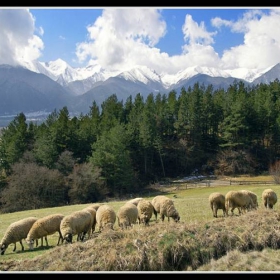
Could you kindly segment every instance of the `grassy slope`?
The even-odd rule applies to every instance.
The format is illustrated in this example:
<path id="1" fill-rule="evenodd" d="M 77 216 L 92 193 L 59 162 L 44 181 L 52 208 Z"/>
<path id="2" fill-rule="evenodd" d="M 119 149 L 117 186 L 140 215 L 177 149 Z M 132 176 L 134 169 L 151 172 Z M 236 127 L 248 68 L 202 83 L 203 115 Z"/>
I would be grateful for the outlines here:
<path id="1" fill-rule="evenodd" d="M 173 199 L 176 207 L 181 217 L 181 223 L 190 224 L 204 222 L 210 222 L 214 220 L 209 204 L 208 199 L 211 192 L 220 192 L 224 194 L 230 190 L 248 189 L 256 193 L 258 197 L 259 207 L 263 208 L 261 200 L 261 194 L 264 189 L 271 188 L 275 190 L 278 195 L 279 191 L 279 185 L 265 185 L 260 184 L 256 185 L 232 185 L 226 184 L 228 185 L 214 187 L 214 186 L 207 187 L 189 188 L 180 187 L 179 190 L 175 190 L 175 186 L 170 186 L 167 188 L 161 188 L 161 190 L 165 192 L 163 194 Z M 25 211 L 0 215 L 0 239 L 2 239 L 3 235 L 10 223 L 29 216 L 43 217 L 50 214 L 57 213 L 61 213 L 66 215 L 74 211 L 82 209 L 90 204 L 81 204 L 79 205 L 69 205 L 62 207 L 58 207 Z M 21 247 L 17 243 L 17 251 L 13 253 L 13 245 L 9 246 L 4 255 L 0 256 L 0 263 L 11 260 L 15 260 L 20 261 L 33 258 L 46 253 L 50 249 L 56 246 L 58 234 L 53 235 L 48 237 L 50 248 L 43 248 L 39 247 L 32 251 L 27 250 L 27 246 L 25 242 L 24 243 L 26 250 L 23 252 L 20 251 Z M 111 201 L 107 202 L 115 209 L 116 213 L 120 206 L 124 204 L 125 201 Z M 274 210 L 280 212 L 279 203 L 276 203 Z M 150 222 L 151 227 L 155 222 L 154 215 Z M 144 197 L 150 200 L 157 194 L 152 194 L 150 197 Z M 218 216 L 222 217 L 222 210 L 218 210 Z M 261 180 L 267 181 L 271 180 L 266 177 Z M 115 225 L 115 230 L 119 231 L 117 223 Z M 254 180 L 251 177 L 250 180 Z"/>

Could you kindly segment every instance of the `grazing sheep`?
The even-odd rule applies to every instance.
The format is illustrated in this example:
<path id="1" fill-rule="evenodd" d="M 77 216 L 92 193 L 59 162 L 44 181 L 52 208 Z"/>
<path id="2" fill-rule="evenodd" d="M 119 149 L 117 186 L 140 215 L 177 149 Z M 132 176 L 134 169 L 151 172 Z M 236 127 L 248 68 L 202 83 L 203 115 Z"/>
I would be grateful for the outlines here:
<path id="1" fill-rule="evenodd" d="M 164 221 L 165 215 L 168 219 L 168 222 L 170 217 L 176 222 L 177 222 L 180 220 L 180 216 L 178 212 L 175 207 L 173 200 L 163 195 L 159 195 L 155 197 L 154 197 L 151 202 L 154 208 L 154 214 L 157 221 L 157 214 L 159 213 L 161 217 L 161 220 Z"/>
<path id="2" fill-rule="evenodd" d="M 110 205 L 104 204 L 105 205 L 101 205 L 97 210 L 96 215 L 96 220 L 100 233 L 103 229 L 108 228 L 113 229 L 116 219 L 116 213 L 112 207 Z"/>
<path id="3" fill-rule="evenodd" d="M 97 211 L 98 208 L 102 205 L 104 205 L 104 203 L 92 203 L 94 204 L 90 204 L 89 207 L 91 207 L 95 209 Z"/>
<path id="4" fill-rule="evenodd" d="M 136 205 L 132 203 L 128 202 L 126 203 L 120 207 L 118 213 L 117 211 L 117 216 L 118 224 L 121 229 L 126 229 L 129 227 L 130 227 L 137 222 L 138 214 L 138 209 Z"/>
<path id="5" fill-rule="evenodd" d="M 57 244 L 58 246 L 61 240 L 62 243 L 62 236 L 60 230 L 60 225 L 61 221 L 64 217 L 64 215 L 60 214 L 52 214 L 47 216 L 37 219 L 37 221 L 33 224 L 28 233 L 26 240 L 30 250 L 33 250 L 34 246 L 34 241 L 35 241 L 40 238 L 41 238 L 41 245 L 43 245 L 42 238 L 45 238 L 46 246 L 50 246 L 48 244 L 47 236 L 55 233 L 58 232 L 59 236 Z"/>
<path id="6" fill-rule="evenodd" d="M 16 242 L 17 242 L 21 243 L 22 251 L 24 251 L 24 247 L 22 243 L 22 240 L 26 238 L 29 231 L 32 226 L 36 221 L 39 218 L 33 217 L 28 217 L 15 222 L 9 225 L 1 241 L 0 246 L 1 250 L 1 254 L 2 256 L 5 252 L 8 246 L 13 243 L 14 245 L 13 251 L 17 250 L 16 249 Z"/>
<path id="7" fill-rule="evenodd" d="M 231 207 L 232 216 L 233 214 L 234 216 L 234 209 L 237 208 L 238 208 L 239 214 L 240 215 L 245 212 L 246 209 L 250 209 L 250 207 L 254 207 L 254 204 L 252 200 L 251 196 L 246 193 L 239 191 L 229 191 L 225 196 L 225 200 L 226 216 L 228 216 L 228 212 Z"/>
<path id="8" fill-rule="evenodd" d="M 92 225 L 92 229 L 91 233 L 93 233 L 95 231 L 96 223 L 96 211 L 99 207 L 99 204 L 97 208 L 96 205 L 90 205 L 85 208 L 84 209 L 84 210 L 88 210 L 92 215 L 93 220 Z"/>
<path id="9" fill-rule="evenodd" d="M 60 226 L 60 230 L 63 238 L 62 240 L 62 244 L 64 240 L 68 243 L 72 243 L 73 237 L 75 235 L 77 235 L 77 240 L 83 241 L 86 234 L 91 235 L 93 220 L 92 214 L 87 210 L 79 210 L 65 216 L 62 220 Z"/>
<path id="10" fill-rule="evenodd" d="M 249 205 L 251 206 L 246 210 L 252 210 L 250 209 L 256 210 L 258 207 L 258 200 L 257 196 L 254 192 L 247 190 L 241 190 L 241 192 L 242 192 L 249 195 L 249 197 L 250 195 L 253 203 L 253 205 Z"/>
<path id="11" fill-rule="evenodd" d="M 151 218 L 153 213 L 154 213 L 154 208 L 151 202 L 145 199 L 141 199 L 143 200 L 140 200 L 137 206 L 138 210 L 138 220 L 139 224 L 143 223 L 145 225 L 149 225 L 149 222 Z"/>
<path id="12" fill-rule="evenodd" d="M 209 201 L 211 209 L 212 209 L 213 217 L 217 218 L 218 217 L 217 215 L 218 209 L 224 210 L 223 211 L 223 216 L 227 215 L 226 214 L 225 201 L 225 197 L 222 193 L 216 192 L 212 193 L 211 193 L 209 197 Z"/>
<path id="13" fill-rule="evenodd" d="M 273 208 L 277 201 L 277 195 L 274 190 L 270 189 L 265 189 L 262 194 L 262 200 L 265 207 L 265 208 L 272 209 L 273 209 Z"/>
<path id="14" fill-rule="evenodd" d="M 140 200 L 144 199 L 139 197 L 137 198 L 132 199 L 128 201 L 126 201 L 134 204 L 137 206 Z"/>

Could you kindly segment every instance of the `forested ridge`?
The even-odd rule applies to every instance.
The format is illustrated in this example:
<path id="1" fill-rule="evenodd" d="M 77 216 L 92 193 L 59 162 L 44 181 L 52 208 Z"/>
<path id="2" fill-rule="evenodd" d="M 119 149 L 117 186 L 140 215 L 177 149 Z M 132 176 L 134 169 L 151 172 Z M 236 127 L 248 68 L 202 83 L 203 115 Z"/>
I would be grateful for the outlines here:
<path id="1" fill-rule="evenodd" d="M 133 99 L 130 95 L 125 101 L 121 101 L 113 94 L 103 102 L 99 109 L 94 101 L 89 107 L 89 113 L 71 117 L 67 107 L 51 113 L 42 124 L 27 122 L 24 113 L 20 113 L 1 131 L 0 142 L 0 209 L 2 213 L 70 204 L 95 202 L 112 197 L 123 197 L 141 192 L 150 184 L 172 178 L 190 175 L 194 170 L 202 174 L 230 175 L 245 174 L 258 174 L 272 171 L 277 165 L 280 154 L 280 86 L 279 79 L 273 82 L 250 87 L 241 82 L 235 82 L 227 89 L 213 90 L 213 87 L 196 84 L 188 89 L 182 88 L 180 94 L 173 90 L 168 94 L 152 93 L 144 100 L 140 93 Z"/>

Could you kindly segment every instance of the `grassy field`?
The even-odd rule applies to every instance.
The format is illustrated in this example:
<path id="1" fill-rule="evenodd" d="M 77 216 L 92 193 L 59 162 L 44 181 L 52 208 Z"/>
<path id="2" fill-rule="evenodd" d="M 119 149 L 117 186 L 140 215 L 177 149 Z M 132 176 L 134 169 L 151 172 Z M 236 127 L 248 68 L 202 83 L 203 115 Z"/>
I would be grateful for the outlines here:
<path id="1" fill-rule="evenodd" d="M 214 220 L 208 200 L 209 195 L 213 192 L 220 192 L 224 194 L 231 190 L 238 190 L 245 189 L 250 190 L 257 194 L 258 198 L 259 208 L 265 208 L 262 204 L 261 197 L 262 191 L 267 188 L 272 188 L 280 196 L 280 185 L 271 184 L 229 185 L 229 182 L 222 185 L 215 186 L 213 183 L 210 187 L 202 183 L 196 187 L 187 187 L 183 184 L 176 190 L 177 185 L 171 185 L 162 187 L 155 193 L 151 193 L 145 198 L 151 200 L 156 195 L 163 194 L 173 199 L 176 207 L 181 217 L 180 223 L 184 223 L 189 224 L 205 222 Z M 77 205 L 70 205 L 59 207 L 32 210 L 13 213 L 3 214 L 0 215 L 0 238 L 1 240 L 8 226 L 12 223 L 28 216 L 43 217 L 50 214 L 59 213 L 66 215 L 74 211 L 82 209 L 90 204 L 79 204 Z M 21 247 L 19 243 L 17 243 L 17 250 L 13 253 L 13 243 L 8 247 L 4 255 L 0 256 L 0 261 L 30 259 L 43 254 L 52 248 L 55 247 L 58 239 L 58 234 L 56 233 L 48 237 L 49 248 L 39 246 L 32 251 L 29 251 L 26 243 L 24 240 L 23 242 L 25 249 L 24 253 L 21 251 Z M 105 202 L 112 206 L 116 212 L 127 200 L 121 201 L 113 201 Z M 264 182 L 273 180 L 268 176 L 263 176 L 254 178 L 250 177 L 250 181 L 255 180 L 259 181 L 263 180 Z M 274 210 L 280 212 L 279 203 L 276 203 Z M 156 222 L 154 215 L 150 222 L 151 227 Z M 222 210 L 218 210 L 218 220 L 222 215 Z M 114 227 L 115 231 L 121 231 L 116 223 Z M 238 180 L 243 180 L 243 178 L 239 176 Z M 244 176 L 244 182 L 247 177 Z"/>

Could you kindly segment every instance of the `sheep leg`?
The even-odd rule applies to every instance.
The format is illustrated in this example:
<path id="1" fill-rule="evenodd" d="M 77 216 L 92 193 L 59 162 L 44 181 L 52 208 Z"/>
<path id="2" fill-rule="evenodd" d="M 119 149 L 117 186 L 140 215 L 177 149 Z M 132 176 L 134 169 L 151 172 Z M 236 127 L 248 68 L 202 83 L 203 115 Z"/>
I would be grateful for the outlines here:
<path id="1" fill-rule="evenodd" d="M 154 209 L 155 220 L 157 220 L 157 211 Z"/>
<path id="2" fill-rule="evenodd" d="M 80 238 L 81 241 L 85 241 L 84 240 L 86 233 L 87 232 L 82 232 Z"/>
<path id="3" fill-rule="evenodd" d="M 61 240 L 61 245 L 63 241 L 63 237 L 60 231 L 59 232 L 59 236 L 57 244 L 58 246 Z"/>
<path id="4" fill-rule="evenodd" d="M 24 251 L 24 247 L 22 241 L 23 240 L 18 241 L 20 242 L 22 249 L 22 251 Z"/>
<path id="5" fill-rule="evenodd" d="M 213 215 L 216 219 L 217 217 L 217 211 L 218 211 L 217 207 L 213 207 L 213 214 L 215 215 Z"/>
<path id="6" fill-rule="evenodd" d="M 13 251 L 17 250 L 16 249 L 16 243 L 15 241 Z"/>
<path id="7" fill-rule="evenodd" d="M 47 247 L 49 247 L 48 243 L 47 236 L 45 236 L 45 242 Z"/>
<path id="8" fill-rule="evenodd" d="M 41 248 L 43 245 L 43 237 L 40 238 L 41 242 Z M 35 240 L 36 244 L 36 247 L 38 247 L 38 239 Z"/>

